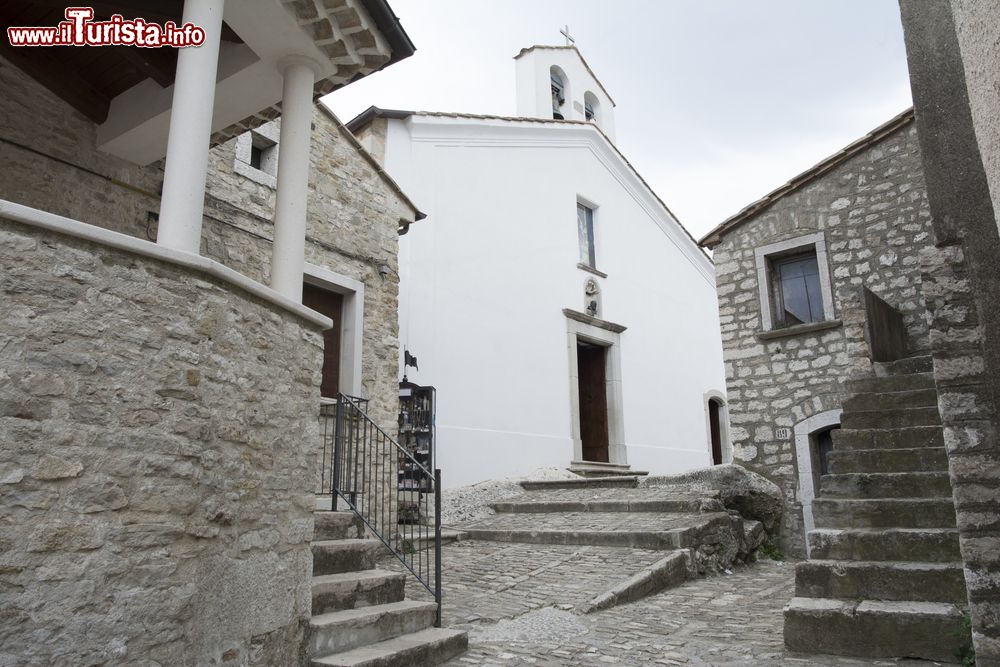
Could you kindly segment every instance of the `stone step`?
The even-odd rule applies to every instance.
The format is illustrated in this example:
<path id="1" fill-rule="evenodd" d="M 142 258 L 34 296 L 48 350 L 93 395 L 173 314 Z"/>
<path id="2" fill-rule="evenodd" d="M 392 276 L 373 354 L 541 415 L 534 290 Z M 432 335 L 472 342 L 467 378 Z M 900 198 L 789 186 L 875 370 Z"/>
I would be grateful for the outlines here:
<path id="1" fill-rule="evenodd" d="M 905 358 L 890 362 L 878 362 L 872 365 L 877 376 L 897 376 L 932 372 L 933 368 L 933 364 L 932 357 L 928 355 L 919 355 Z"/>
<path id="2" fill-rule="evenodd" d="M 932 372 L 882 377 L 868 377 L 851 379 L 846 382 L 846 389 L 850 394 L 867 393 L 886 393 L 934 388 L 936 383 Z"/>
<path id="3" fill-rule="evenodd" d="M 690 551 L 686 550 L 669 551 L 667 556 L 583 604 L 577 606 L 575 613 L 588 614 L 642 599 L 664 590 L 678 586 L 687 581 L 693 570 Z"/>
<path id="4" fill-rule="evenodd" d="M 928 407 L 936 407 L 938 403 L 938 395 L 935 388 L 920 389 L 894 392 L 879 392 L 875 393 L 867 392 L 854 394 L 843 403 L 844 412 L 857 412 L 876 411 L 890 409 Z"/>
<path id="5" fill-rule="evenodd" d="M 354 539 L 364 537 L 363 526 L 359 517 L 352 512 L 338 511 L 315 511 L 314 516 L 315 525 L 313 541 L 324 541 L 344 539 Z"/>
<path id="6" fill-rule="evenodd" d="M 413 549 L 417 551 L 434 548 L 434 542 L 433 527 L 429 526 L 425 526 L 425 530 L 417 530 L 417 537 L 410 537 L 406 540 Z M 441 544 L 446 545 L 466 538 L 463 530 L 442 526 L 441 535 Z"/>
<path id="7" fill-rule="evenodd" d="M 784 609 L 784 636 L 786 648 L 793 651 L 879 658 L 905 657 L 954 662 L 969 632 L 963 629 L 963 611 L 954 604 L 932 602 L 853 600 L 795 597 Z"/>
<path id="8" fill-rule="evenodd" d="M 431 628 L 405 635 L 335 655 L 313 659 L 310 664 L 314 667 L 402 667 L 429 666 L 441 664 L 464 652 L 468 646 L 468 637 L 466 632 L 459 630 Z"/>
<path id="9" fill-rule="evenodd" d="M 924 528 L 840 529 L 826 528 L 810 531 L 808 535 L 810 558 L 827 559 L 876 561 L 958 562 L 961 558 L 957 528 Z"/>
<path id="10" fill-rule="evenodd" d="M 950 497 L 952 493 L 948 472 L 906 472 L 904 473 L 853 473 L 822 476 L 820 482 L 820 496 L 834 498 L 897 498 L 928 497 L 935 498 Z"/>
<path id="11" fill-rule="evenodd" d="M 946 563 L 831 560 L 811 559 L 797 564 L 795 572 L 796 592 L 797 597 L 914 601 L 964 603 L 967 599 L 963 568 L 961 562 Z"/>
<path id="12" fill-rule="evenodd" d="M 570 464 L 568 470 L 573 473 L 585 478 L 601 478 L 617 476 L 626 476 L 630 477 L 643 476 L 647 476 L 649 472 L 643 471 L 633 470 L 630 465 L 604 462 L 573 460 Z"/>
<path id="13" fill-rule="evenodd" d="M 875 411 L 853 412 L 845 410 L 841 418 L 841 427 L 847 429 L 891 429 L 918 426 L 939 426 L 941 422 L 937 406 L 928 407 L 906 408 L 897 408 Z"/>
<path id="14" fill-rule="evenodd" d="M 888 527 L 911 528 L 955 528 L 956 522 L 954 506 L 951 498 L 861 499 L 844 499 L 818 498 L 813 501 L 813 513 L 816 528 L 881 528 Z"/>
<path id="15" fill-rule="evenodd" d="M 340 540 L 312 542 L 313 564 L 313 576 L 374 569 L 378 558 L 384 553 L 388 551 L 381 541 L 372 539 L 344 539 Z"/>
<path id="16" fill-rule="evenodd" d="M 834 448 L 828 455 L 829 473 L 834 474 L 885 472 L 944 472 L 948 470 L 948 461 L 946 451 L 943 447 L 925 448 L 854 450 L 838 451 Z"/>
<path id="17" fill-rule="evenodd" d="M 572 545 L 607 546 L 653 549 L 675 549 L 696 547 L 706 543 L 717 543 L 722 535 L 730 535 L 732 530 L 729 513 L 674 514 L 658 513 L 566 513 L 545 515 L 545 520 L 514 514 L 502 514 L 467 525 L 462 529 L 468 539 L 521 543 Z"/>
<path id="18" fill-rule="evenodd" d="M 527 491 L 542 491 L 556 489 L 627 487 L 633 488 L 638 486 L 639 478 L 633 474 L 629 476 L 594 477 L 581 477 L 573 479 L 551 480 L 527 480 L 520 482 L 521 487 Z"/>
<path id="19" fill-rule="evenodd" d="M 944 447 L 943 428 L 938 425 L 887 429 L 834 429 L 831 433 L 834 451 L 841 451 L 861 449 L 901 449 L 931 447 Z"/>
<path id="20" fill-rule="evenodd" d="M 345 572 L 312 577 L 312 615 L 315 616 L 337 610 L 351 609 L 396 602 L 403 600 L 406 577 L 404 573 L 374 569 L 355 572 Z"/>
<path id="21" fill-rule="evenodd" d="M 435 623 L 436 604 L 431 602 L 403 600 L 395 602 L 356 609 L 339 610 L 312 617 L 308 625 L 306 650 L 309 657 L 326 656 L 347 651 L 429 628 Z"/>
<path id="22" fill-rule="evenodd" d="M 646 549 L 669 550 L 681 548 L 691 541 L 684 539 L 683 531 L 677 530 L 653 531 L 634 531 L 576 530 L 486 529 L 473 528 L 464 530 L 468 539 L 488 541 L 533 544 L 624 547 Z"/>
<path id="23" fill-rule="evenodd" d="M 548 500 L 505 502 L 494 503 L 490 506 L 498 513 L 548 513 L 571 512 L 648 512 L 679 513 L 722 512 L 726 510 L 719 498 L 690 497 L 677 496 L 672 498 L 661 498 L 654 500 Z"/>

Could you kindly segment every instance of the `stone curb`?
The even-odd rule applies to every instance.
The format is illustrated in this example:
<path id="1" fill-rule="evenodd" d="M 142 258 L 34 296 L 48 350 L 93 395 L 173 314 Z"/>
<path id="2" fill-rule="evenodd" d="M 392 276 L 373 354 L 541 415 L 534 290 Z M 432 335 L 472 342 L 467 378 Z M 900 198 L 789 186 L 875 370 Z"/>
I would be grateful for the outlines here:
<path id="1" fill-rule="evenodd" d="M 503 542 L 589 546 L 611 546 L 654 549 L 674 549 L 684 546 L 683 541 L 690 528 L 680 528 L 668 531 L 587 531 L 553 530 L 545 531 L 489 529 L 467 529 L 463 530 L 466 539 Z"/>
<path id="2" fill-rule="evenodd" d="M 691 568 L 691 558 L 688 550 L 679 550 L 673 552 L 610 590 L 577 607 L 576 613 L 585 615 L 638 600 L 648 596 L 679 585 L 688 579 Z"/>
<path id="3" fill-rule="evenodd" d="M 520 486 L 526 490 L 542 490 L 588 488 L 627 487 L 637 487 L 640 479 L 636 476 L 615 476 L 613 477 L 600 477 L 558 480 L 547 480 L 525 481 L 520 482 Z"/>

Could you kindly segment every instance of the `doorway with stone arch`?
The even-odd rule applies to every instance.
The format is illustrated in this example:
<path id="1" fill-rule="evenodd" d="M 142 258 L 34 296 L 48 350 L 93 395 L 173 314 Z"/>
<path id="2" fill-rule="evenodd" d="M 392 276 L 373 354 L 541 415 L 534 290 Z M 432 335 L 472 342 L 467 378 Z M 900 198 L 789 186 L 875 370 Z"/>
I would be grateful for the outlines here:
<path id="1" fill-rule="evenodd" d="M 708 442 L 711 465 L 719 465 L 732 462 L 733 458 L 732 447 L 729 436 L 728 413 L 725 396 L 722 392 L 715 390 L 704 393 L 704 403 L 706 415 L 706 431 L 708 435 Z"/>
<path id="2" fill-rule="evenodd" d="M 808 533 L 815 528 L 812 505 L 819 489 L 820 476 L 826 472 L 826 457 L 832 447 L 831 432 L 840 427 L 842 409 L 834 409 L 814 415 L 796 424 L 794 430 L 796 453 L 799 500 L 802 508 L 803 526 L 807 558 L 809 554 Z"/>

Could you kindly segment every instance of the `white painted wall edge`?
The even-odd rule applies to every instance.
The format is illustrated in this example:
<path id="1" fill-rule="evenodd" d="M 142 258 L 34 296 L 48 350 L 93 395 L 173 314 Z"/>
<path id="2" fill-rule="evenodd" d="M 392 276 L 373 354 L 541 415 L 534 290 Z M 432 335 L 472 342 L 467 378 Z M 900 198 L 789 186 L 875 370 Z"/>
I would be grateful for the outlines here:
<path id="1" fill-rule="evenodd" d="M 334 326 L 331 319 L 285 297 L 273 290 L 228 267 L 203 256 L 164 247 L 154 243 L 54 214 L 0 199 L 0 217 L 24 224 L 162 261 L 212 276 L 302 318 L 323 329 Z"/>

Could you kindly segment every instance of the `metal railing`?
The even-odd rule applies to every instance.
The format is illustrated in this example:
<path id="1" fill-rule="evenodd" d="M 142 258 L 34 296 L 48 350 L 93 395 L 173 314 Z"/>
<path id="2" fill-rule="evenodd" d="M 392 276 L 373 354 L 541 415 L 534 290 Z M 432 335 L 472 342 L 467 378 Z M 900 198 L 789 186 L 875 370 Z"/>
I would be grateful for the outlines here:
<path id="1" fill-rule="evenodd" d="M 440 470 L 427 468 L 368 416 L 366 400 L 339 394 L 336 404 L 328 404 L 321 407 L 324 440 L 322 494 L 331 494 L 331 509 L 337 510 L 338 497 L 389 550 L 433 597 L 437 605 L 436 626 L 441 628 L 441 549 Z"/>

